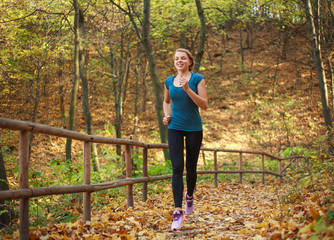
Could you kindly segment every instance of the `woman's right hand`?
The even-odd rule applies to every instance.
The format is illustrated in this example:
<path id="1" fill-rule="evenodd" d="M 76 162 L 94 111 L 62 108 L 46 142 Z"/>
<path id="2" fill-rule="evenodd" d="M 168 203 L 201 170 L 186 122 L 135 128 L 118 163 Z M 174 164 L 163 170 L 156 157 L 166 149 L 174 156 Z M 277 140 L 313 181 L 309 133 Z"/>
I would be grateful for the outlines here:
<path id="1" fill-rule="evenodd" d="M 163 123 L 164 125 L 168 125 L 171 119 L 171 116 L 169 115 L 165 116 L 163 119 Z"/>

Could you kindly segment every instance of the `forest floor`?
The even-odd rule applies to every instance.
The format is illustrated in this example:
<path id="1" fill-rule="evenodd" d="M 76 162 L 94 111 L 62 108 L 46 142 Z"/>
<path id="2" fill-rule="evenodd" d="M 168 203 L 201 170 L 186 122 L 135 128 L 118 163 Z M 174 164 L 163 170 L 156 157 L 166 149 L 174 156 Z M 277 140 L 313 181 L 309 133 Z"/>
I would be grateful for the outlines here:
<path id="1" fill-rule="evenodd" d="M 317 199 L 322 198 L 327 194 L 319 192 L 308 194 L 308 197 L 292 202 L 286 201 L 291 190 L 291 183 L 281 185 L 269 184 L 265 185 L 248 183 L 238 184 L 220 182 L 217 188 L 207 182 L 200 181 L 195 192 L 195 209 L 192 215 L 187 215 L 181 230 L 175 231 L 170 230 L 173 210 L 171 189 L 169 184 L 158 187 L 163 192 L 151 194 L 146 202 L 136 199 L 133 207 L 127 209 L 125 199 L 112 199 L 105 205 L 93 210 L 91 221 L 85 223 L 81 220 L 70 223 L 51 224 L 46 227 L 30 228 L 30 240 L 41 239 L 120 239 L 232 239 L 268 239 L 272 240 L 287 239 L 307 239 L 312 232 L 306 223 L 311 225 L 319 216 L 318 210 L 322 208 L 317 204 Z M 2 234 L 2 239 L 18 239 L 18 231 L 11 235 Z M 314 239 L 333 239 L 333 234 Z M 300 229 L 304 230 L 297 234 Z"/>
<path id="2" fill-rule="evenodd" d="M 266 151 L 275 155 L 285 150 L 299 146 L 305 148 L 320 148 L 319 143 L 324 132 L 319 92 L 316 76 L 310 73 L 310 67 L 299 62 L 308 62 L 310 53 L 308 38 L 295 36 L 290 39 L 289 60 L 277 62 L 277 36 L 270 30 L 263 29 L 257 33 L 253 48 L 245 48 L 245 71 L 241 73 L 239 40 L 237 32 L 230 34 L 230 38 L 221 50 L 219 38 L 209 38 L 207 47 L 211 50 L 206 53 L 203 65 L 208 67 L 202 71 L 207 83 L 209 102 L 209 110 L 201 112 L 204 125 L 204 138 L 203 143 L 204 147 Z M 92 222 L 84 223 L 80 220 L 70 223 L 59 223 L 30 230 L 32 239 L 225 239 L 307 239 L 317 226 L 317 220 L 325 212 L 334 211 L 333 203 L 324 199 L 333 199 L 333 191 L 322 186 L 311 192 L 298 192 L 293 182 L 279 185 L 276 178 L 264 185 L 246 182 L 242 184 L 220 181 L 217 189 L 206 181 L 199 181 L 196 194 L 196 209 L 194 214 L 186 217 L 182 230 L 174 232 L 170 230 L 173 207 L 170 183 L 153 183 L 160 193 L 152 193 L 145 204 L 136 198 L 134 208 L 126 209 L 125 198 L 105 200 L 106 204 L 92 210 Z M 52 159 L 64 157 L 65 143 L 63 138 L 35 136 L 31 165 L 31 169 L 44 169 Z M 114 115 L 110 99 L 104 100 L 101 96 L 105 96 L 107 88 L 95 86 L 91 108 L 94 127 L 97 135 L 106 135 L 106 126 L 112 124 Z M 159 142 L 157 127 L 152 94 L 148 95 L 147 111 L 140 113 L 135 139 L 144 142 Z M 39 115 L 40 123 L 61 127 L 57 102 L 57 96 L 50 96 L 54 115 L 46 121 L 45 107 L 41 107 Z M 10 107 L 1 104 L 2 116 L 22 120 L 29 120 L 29 113 L 19 114 L 22 105 Z M 17 152 L 18 140 L 16 133 L 10 132 L 2 132 L 3 146 L 7 143 L 8 151 Z M 129 108 L 125 108 L 123 136 L 129 136 L 133 133 L 134 117 Z M 18 177 L 13 170 L 18 162 L 12 161 L 8 167 L 8 178 L 12 189 L 18 187 Z M 169 67 L 167 71 L 161 73 L 161 79 L 173 74 L 173 67 L 161 61 L 158 69 Z M 84 132 L 84 120 L 79 107 L 76 130 Z M 82 147 L 80 142 L 73 142 L 73 154 L 81 157 Z M 0 239 L 18 239 L 18 231 L 12 234 L 2 233 Z M 333 239 L 334 229 L 328 229 L 329 237 L 324 239 Z M 71 207 L 73 211 L 80 212 L 81 204 L 76 207 Z M 226 49 L 224 57 L 214 57 Z"/>

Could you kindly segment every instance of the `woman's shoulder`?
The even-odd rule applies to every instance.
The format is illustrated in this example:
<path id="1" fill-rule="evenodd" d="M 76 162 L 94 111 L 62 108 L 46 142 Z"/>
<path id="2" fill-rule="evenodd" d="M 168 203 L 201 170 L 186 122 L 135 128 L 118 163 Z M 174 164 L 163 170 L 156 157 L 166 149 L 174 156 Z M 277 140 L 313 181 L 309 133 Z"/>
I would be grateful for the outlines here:
<path id="1" fill-rule="evenodd" d="M 165 81 L 164 83 L 167 88 L 168 90 L 169 88 L 169 86 L 173 84 L 173 80 L 175 76 L 175 75 L 168 77 Z"/>
<path id="2" fill-rule="evenodd" d="M 205 78 L 204 77 L 204 76 L 198 73 L 192 73 L 192 77 L 196 83 L 202 82 L 200 81 Z"/>
<path id="3" fill-rule="evenodd" d="M 195 72 L 192 73 L 195 78 L 198 78 L 203 79 L 204 77 L 204 76 L 198 73 L 193 73 Z"/>
<path id="4" fill-rule="evenodd" d="M 171 84 L 172 83 L 175 76 L 175 75 L 168 77 L 165 81 L 166 84 Z"/>

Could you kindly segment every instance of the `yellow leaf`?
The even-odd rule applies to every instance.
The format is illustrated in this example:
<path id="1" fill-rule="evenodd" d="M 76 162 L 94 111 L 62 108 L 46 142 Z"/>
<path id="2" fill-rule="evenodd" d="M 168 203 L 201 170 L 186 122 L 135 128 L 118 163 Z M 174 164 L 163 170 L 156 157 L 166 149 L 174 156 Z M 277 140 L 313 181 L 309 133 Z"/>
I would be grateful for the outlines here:
<path id="1" fill-rule="evenodd" d="M 262 222 L 255 226 L 255 228 L 267 228 L 268 227 L 268 223 L 263 221 L 264 222 Z"/>

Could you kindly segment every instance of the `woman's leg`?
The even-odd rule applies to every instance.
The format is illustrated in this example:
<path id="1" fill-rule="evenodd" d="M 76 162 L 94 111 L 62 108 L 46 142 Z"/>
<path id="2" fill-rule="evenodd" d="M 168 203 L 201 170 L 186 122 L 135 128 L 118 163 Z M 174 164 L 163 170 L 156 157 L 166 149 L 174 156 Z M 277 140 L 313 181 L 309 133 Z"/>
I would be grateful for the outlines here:
<path id="1" fill-rule="evenodd" d="M 172 185 L 174 200 L 175 208 L 182 208 L 182 203 L 184 187 L 183 181 L 184 159 L 184 137 L 182 133 L 182 131 L 172 130 L 173 129 L 168 129 L 168 143 L 170 156 L 173 170 Z"/>
<path id="2" fill-rule="evenodd" d="M 203 133 L 202 131 L 194 131 L 190 132 L 187 132 L 186 139 L 186 166 L 187 174 L 186 178 L 187 184 L 187 195 L 189 196 L 193 196 L 193 193 L 196 186 L 197 176 L 197 165 L 200 148 L 202 143 Z"/>

